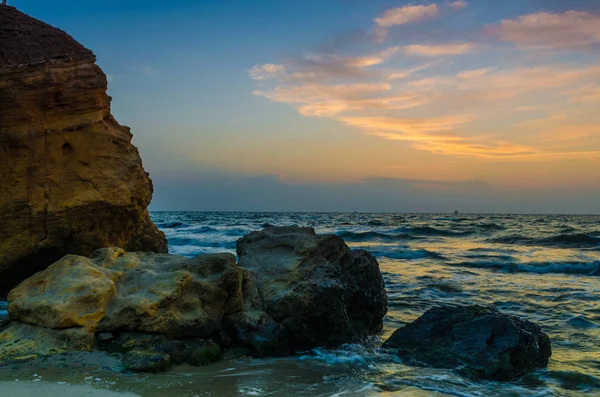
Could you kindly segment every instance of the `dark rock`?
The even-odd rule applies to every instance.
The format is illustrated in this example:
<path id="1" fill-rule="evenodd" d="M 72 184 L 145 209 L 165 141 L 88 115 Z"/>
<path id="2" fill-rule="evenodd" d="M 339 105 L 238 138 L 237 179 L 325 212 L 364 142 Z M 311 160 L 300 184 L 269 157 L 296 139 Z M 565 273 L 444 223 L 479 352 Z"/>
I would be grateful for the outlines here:
<path id="1" fill-rule="evenodd" d="M 125 370 L 135 372 L 149 372 L 151 373 L 164 372 L 168 370 L 170 365 L 170 355 L 151 350 L 131 350 L 124 355 L 123 359 L 123 363 Z"/>
<path id="2" fill-rule="evenodd" d="M 98 333 L 96 336 L 97 340 L 100 342 L 105 342 L 114 339 L 114 335 L 112 333 L 108 332 L 106 333 Z"/>
<path id="3" fill-rule="evenodd" d="M 474 305 L 472 306 L 437 307 L 430 310 L 413 322 L 399 329 L 384 343 L 383 347 L 397 349 L 400 356 L 406 358 L 408 363 L 444 368 L 457 368 L 465 375 L 495 380 L 507 380 L 521 376 L 533 370 L 547 366 L 551 352 L 550 338 L 535 323 L 510 315 L 502 314 L 493 308 Z"/>
<path id="4" fill-rule="evenodd" d="M 123 333 L 112 339 L 99 342 L 98 346 L 104 351 L 123 354 L 123 360 L 126 370 L 134 372 L 157 372 L 166 371 L 170 365 L 179 365 L 184 363 L 195 366 L 206 365 L 218 361 L 222 355 L 220 347 L 214 341 L 198 339 L 176 340 L 169 339 L 166 335 L 127 333 Z M 166 359 L 168 365 L 163 365 Z"/>
<path id="5" fill-rule="evenodd" d="M 238 240 L 237 245 L 240 266 L 249 270 L 255 282 L 262 308 L 267 315 L 282 326 L 291 350 L 300 350 L 323 346 L 334 347 L 344 343 L 356 341 L 381 330 L 383 317 L 387 310 L 387 301 L 383 279 L 376 259 L 365 251 L 351 251 L 340 237 L 333 235 L 316 235 L 312 228 L 287 227 L 272 227 L 262 231 L 254 232 Z M 238 328 L 238 335 L 243 335 L 252 329 L 251 323 L 262 316 L 258 316 L 253 320 L 248 318 L 237 324 L 246 324 Z M 264 322 L 256 327 L 266 333 L 276 330 Z"/>
<path id="6" fill-rule="evenodd" d="M 251 355 L 259 357 L 278 355 L 284 355 L 289 353 L 288 341 L 282 325 L 276 322 L 266 313 L 260 310 L 240 312 L 225 318 L 224 327 L 226 332 L 231 335 L 236 345 L 240 345 L 248 348 Z"/>

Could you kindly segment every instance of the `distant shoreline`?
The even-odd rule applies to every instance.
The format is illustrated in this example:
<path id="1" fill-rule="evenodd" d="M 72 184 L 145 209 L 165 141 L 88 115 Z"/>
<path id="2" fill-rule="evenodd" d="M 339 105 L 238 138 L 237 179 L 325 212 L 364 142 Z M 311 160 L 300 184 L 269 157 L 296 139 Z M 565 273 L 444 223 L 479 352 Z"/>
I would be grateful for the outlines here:
<path id="1" fill-rule="evenodd" d="M 199 213 L 241 213 L 264 214 L 346 214 L 369 215 L 375 214 L 384 215 L 448 215 L 457 216 L 452 212 L 372 212 L 366 211 L 364 212 L 358 211 L 275 211 L 235 210 L 158 210 L 150 209 L 149 213 L 178 213 L 182 212 Z M 504 213 L 500 212 L 496 213 L 476 212 L 460 212 L 458 216 L 508 216 L 600 216 L 600 213 L 595 214 L 579 213 Z"/>

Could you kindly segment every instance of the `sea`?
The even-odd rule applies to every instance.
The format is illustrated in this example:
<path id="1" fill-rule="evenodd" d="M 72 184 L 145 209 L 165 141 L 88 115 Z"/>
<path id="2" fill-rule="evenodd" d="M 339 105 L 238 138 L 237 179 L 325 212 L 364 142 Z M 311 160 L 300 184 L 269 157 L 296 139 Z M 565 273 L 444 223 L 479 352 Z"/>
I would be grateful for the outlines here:
<path id="1" fill-rule="evenodd" d="M 383 332 L 365 345 L 345 345 L 335 349 L 319 348 L 290 357 L 265 359 L 229 358 L 205 367 L 180 366 L 165 374 L 149 375 L 120 374 L 110 362 L 73 369 L 66 363 L 62 368 L 52 364 L 34 369 L 36 376 L 53 383 L 86 384 L 94 388 L 128 392 L 143 396 L 190 397 L 210 396 L 229 397 L 256 396 L 341 397 L 444 396 L 486 397 L 600 396 L 600 216 L 545 215 L 424 214 L 185 212 L 152 212 L 152 219 L 167 236 L 171 253 L 188 256 L 219 252 L 235 252 L 236 240 L 249 232 L 272 226 L 293 225 L 314 227 L 318 233 L 332 233 L 341 237 L 353 248 L 366 249 L 378 258 L 386 285 L 389 303 Z M 510 382 L 480 381 L 464 378 L 452 370 L 410 366 L 394 355 L 380 349 L 380 345 L 394 330 L 415 319 L 435 305 L 485 304 L 535 322 L 550 336 L 553 352 L 549 366 Z M 0 369 L 0 381 L 35 380 L 32 368 L 24 365 L 18 368 Z M 0 310 L 5 311 L 5 303 L 0 303 Z"/>

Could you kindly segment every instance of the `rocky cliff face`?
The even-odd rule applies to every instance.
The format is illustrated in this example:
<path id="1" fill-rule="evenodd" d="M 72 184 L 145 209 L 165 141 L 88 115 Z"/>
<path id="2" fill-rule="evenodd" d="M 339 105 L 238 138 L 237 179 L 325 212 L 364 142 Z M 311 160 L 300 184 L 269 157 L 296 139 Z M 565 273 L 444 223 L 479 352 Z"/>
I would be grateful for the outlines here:
<path id="1" fill-rule="evenodd" d="M 95 63 L 95 56 L 64 32 L 28 16 L 9 6 L 0 6 L 0 296 L 22 280 L 69 253 L 88 255 L 98 248 L 109 246 L 120 246 L 129 250 L 167 252 L 166 238 L 150 220 L 147 208 L 152 196 L 152 183 L 144 169 L 137 148 L 131 144 L 132 137 L 129 128 L 119 125 L 111 115 L 106 76 Z"/>

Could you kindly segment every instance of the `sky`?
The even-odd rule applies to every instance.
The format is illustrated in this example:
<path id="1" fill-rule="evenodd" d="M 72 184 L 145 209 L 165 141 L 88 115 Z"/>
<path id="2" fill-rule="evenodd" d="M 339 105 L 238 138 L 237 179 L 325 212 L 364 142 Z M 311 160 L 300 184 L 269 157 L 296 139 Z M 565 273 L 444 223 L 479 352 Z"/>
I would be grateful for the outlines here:
<path id="1" fill-rule="evenodd" d="M 454 0 L 432 1 L 372 0 L 204 0 L 140 1 L 8 0 L 11 5 L 66 31 L 95 53 L 108 78 L 113 113 L 120 123 L 129 126 L 156 188 L 151 210 L 441 212 L 600 213 L 600 0 Z"/>

